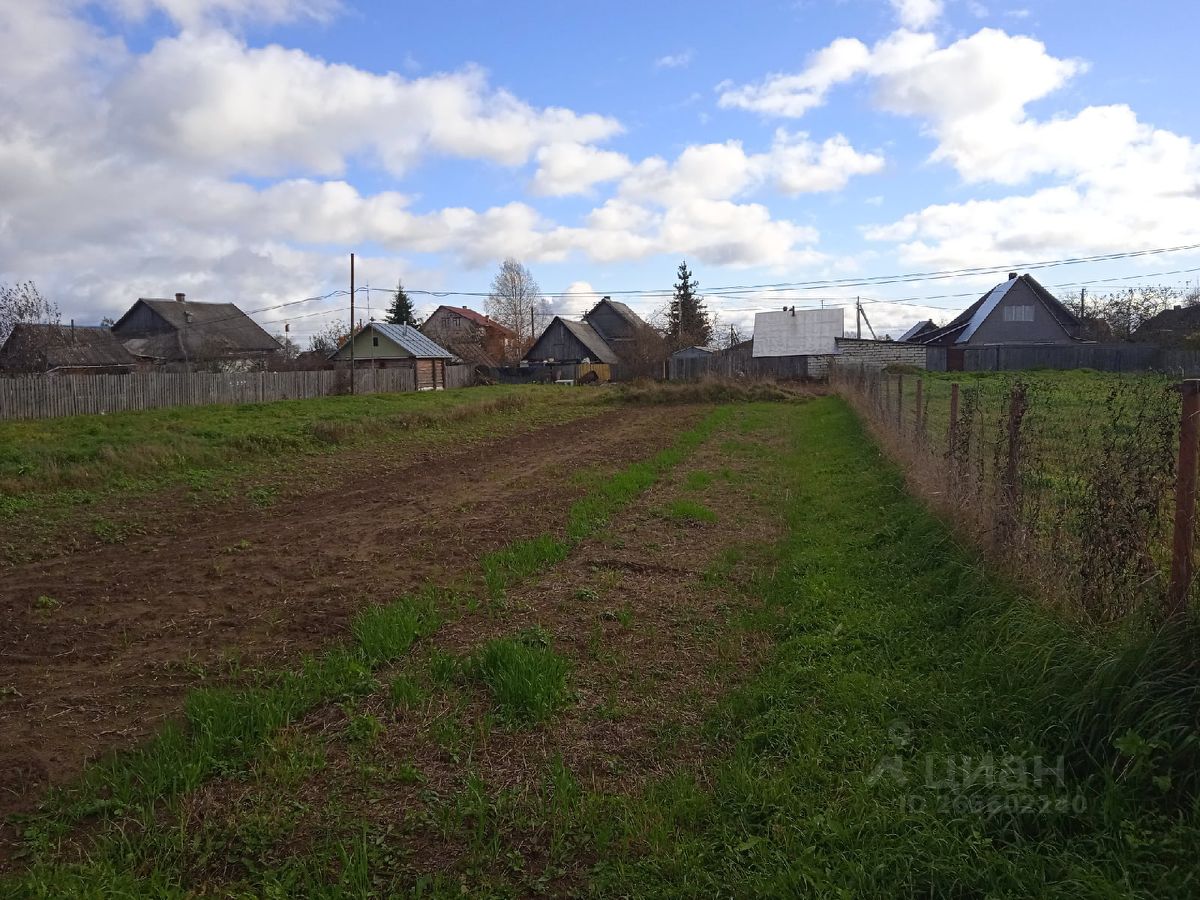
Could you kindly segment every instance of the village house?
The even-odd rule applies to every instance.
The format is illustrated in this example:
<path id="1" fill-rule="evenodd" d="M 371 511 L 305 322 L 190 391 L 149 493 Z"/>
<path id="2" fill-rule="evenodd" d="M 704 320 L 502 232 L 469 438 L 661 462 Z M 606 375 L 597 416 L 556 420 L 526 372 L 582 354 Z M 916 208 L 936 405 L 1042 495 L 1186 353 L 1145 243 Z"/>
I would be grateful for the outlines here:
<path id="1" fill-rule="evenodd" d="M 1029 275 L 1019 275 L 1013 271 L 1007 280 L 997 285 L 946 325 L 931 330 L 927 329 L 909 340 L 928 345 L 937 345 L 957 348 L 1013 344 L 1074 344 L 1079 339 L 1080 319 Z"/>
<path id="2" fill-rule="evenodd" d="M 523 358 L 530 363 L 575 363 L 586 362 L 615 364 L 637 356 L 638 343 L 651 328 L 626 304 L 604 297 L 577 322 L 556 315 Z"/>
<path id="3" fill-rule="evenodd" d="M 520 355 L 519 339 L 516 332 L 485 315 L 469 308 L 441 305 L 420 325 L 420 331 L 439 345 L 449 350 L 459 359 L 468 364 L 497 367 L 515 362 Z"/>
<path id="4" fill-rule="evenodd" d="M 440 390 L 445 388 L 445 366 L 455 358 L 452 353 L 429 338 L 414 326 L 372 322 L 359 329 L 352 339 L 343 342 L 329 357 L 339 363 L 349 363 L 353 352 L 354 367 L 383 369 L 406 368 L 414 371 L 416 390 Z"/>
<path id="5" fill-rule="evenodd" d="M 1132 334 L 1131 340 L 1141 343 L 1150 343 L 1165 347 L 1185 347 L 1191 349 L 1200 349 L 1200 305 L 1176 305 L 1172 308 L 1162 311 L 1140 324 Z"/>
<path id="6" fill-rule="evenodd" d="M 67 374 L 125 374 L 137 367 L 138 361 L 122 344 L 108 328 L 103 326 L 86 326 L 20 323 L 14 326 L 8 338 L 0 349 L 0 370 L 7 372 Z"/>
<path id="7" fill-rule="evenodd" d="M 183 293 L 177 293 L 173 299 L 140 298 L 112 327 L 112 332 L 132 355 L 167 368 L 191 368 L 198 365 L 225 368 L 255 368 L 264 366 L 271 355 L 281 350 L 279 343 L 234 304 L 190 301 Z"/>

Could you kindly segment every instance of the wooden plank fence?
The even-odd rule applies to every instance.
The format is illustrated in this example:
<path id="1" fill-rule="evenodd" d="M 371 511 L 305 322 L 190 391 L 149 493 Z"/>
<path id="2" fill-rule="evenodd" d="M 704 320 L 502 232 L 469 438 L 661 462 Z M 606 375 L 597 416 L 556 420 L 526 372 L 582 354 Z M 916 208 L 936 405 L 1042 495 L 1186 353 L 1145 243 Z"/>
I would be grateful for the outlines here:
<path id="1" fill-rule="evenodd" d="M 0 420 L 29 419 L 88 414 L 99 414 L 179 406 L 258 403 L 292 399 L 304 399 L 349 393 L 349 371 L 310 371 L 230 373 L 139 373 L 124 375 L 51 375 L 0 377 Z M 363 369 L 356 373 L 357 393 L 392 393 L 416 390 L 414 374 L 410 369 Z M 446 366 L 446 387 L 466 387 L 475 381 L 471 366 Z"/>

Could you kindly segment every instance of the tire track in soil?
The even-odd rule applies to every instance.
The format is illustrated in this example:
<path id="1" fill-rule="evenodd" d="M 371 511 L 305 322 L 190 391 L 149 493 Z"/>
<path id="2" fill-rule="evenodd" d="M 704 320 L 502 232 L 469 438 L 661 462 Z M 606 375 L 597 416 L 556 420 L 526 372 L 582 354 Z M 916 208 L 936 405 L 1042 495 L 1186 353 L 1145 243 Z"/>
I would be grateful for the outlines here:
<path id="1" fill-rule="evenodd" d="M 180 709 L 182 698 L 201 681 L 197 670 L 236 652 L 243 665 L 279 665 L 344 633 L 350 614 L 366 603 L 389 600 L 430 580 L 444 581 L 473 567 L 480 556 L 511 541 L 564 526 L 569 505 L 584 490 L 569 477 L 581 467 L 616 468 L 661 449 L 703 413 L 697 406 L 623 409 L 498 440 L 402 468 L 386 465 L 356 473 L 344 485 L 282 502 L 256 516 L 233 511 L 146 538 L 6 569 L 0 600 L 6 624 L 0 644 L 0 817 L 32 807 L 48 786 L 64 782 L 104 751 L 134 746 Z M 38 611 L 32 601 L 41 594 L 57 598 L 61 607 Z M 232 552 L 247 537 L 251 546 Z"/>

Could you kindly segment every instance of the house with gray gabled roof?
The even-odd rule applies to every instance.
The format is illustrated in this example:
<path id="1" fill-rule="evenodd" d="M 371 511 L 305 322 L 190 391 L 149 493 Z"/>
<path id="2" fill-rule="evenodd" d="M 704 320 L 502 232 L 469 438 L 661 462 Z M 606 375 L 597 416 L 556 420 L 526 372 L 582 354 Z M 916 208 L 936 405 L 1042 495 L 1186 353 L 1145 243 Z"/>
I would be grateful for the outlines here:
<path id="1" fill-rule="evenodd" d="M 263 364 L 271 354 L 281 350 L 279 343 L 233 303 L 198 302 L 186 299 L 185 293 L 176 293 L 175 299 L 141 298 L 111 327 L 113 333 L 133 356 L 159 364 L 231 363 L 246 364 Z"/>
<path id="2" fill-rule="evenodd" d="M 902 342 L 917 342 L 920 337 L 937 329 L 939 327 L 930 318 L 917 323 L 911 327 L 895 340 Z"/>
<path id="3" fill-rule="evenodd" d="M 108 327 L 51 324 L 17 323 L 0 349 L 0 371 L 13 372 L 69 374 L 124 374 L 136 369 L 138 361 L 122 344 Z"/>
<path id="4" fill-rule="evenodd" d="M 1078 340 L 1080 325 L 1078 318 L 1029 274 L 1019 275 L 1013 271 L 1007 280 L 995 286 L 945 326 L 926 331 L 910 341 L 930 345 L 939 345 L 962 349 L 969 347 L 1015 344 L 1072 344 Z"/>
<path id="5" fill-rule="evenodd" d="M 639 336 L 651 327 L 626 304 L 605 296 L 585 314 L 582 321 L 574 321 L 557 315 L 522 358 L 526 361 L 540 363 L 576 363 L 584 361 L 615 364 L 634 353 Z"/>
<path id="6" fill-rule="evenodd" d="M 417 390 L 440 390 L 445 388 L 445 367 L 455 356 L 412 325 L 371 322 L 359 329 L 352 339 L 346 339 L 329 357 L 336 362 L 347 364 L 353 359 L 355 368 L 406 368 L 413 371 Z"/>
<path id="7" fill-rule="evenodd" d="M 540 363 L 576 363 L 585 362 L 614 364 L 620 361 L 616 353 L 594 327 L 587 322 L 578 322 L 556 316 L 523 357 L 526 361 Z"/>

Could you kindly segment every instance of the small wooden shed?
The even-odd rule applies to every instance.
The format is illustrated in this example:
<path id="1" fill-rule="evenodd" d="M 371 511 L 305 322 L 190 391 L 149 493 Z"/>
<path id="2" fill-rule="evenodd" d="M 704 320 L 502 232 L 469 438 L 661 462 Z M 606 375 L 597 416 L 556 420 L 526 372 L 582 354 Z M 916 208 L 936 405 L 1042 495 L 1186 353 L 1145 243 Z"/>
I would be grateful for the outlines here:
<path id="1" fill-rule="evenodd" d="M 408 368 L 414 370 L 416 390 L 440 390 L 446 388 L 445 367 L 454 355 L 423 334 L 414 326 L 372 322 L 360 329 L 353 337 L 353 346 L 350 340 L 345 341 L 330 357 L 337 362 L 350 362 L 352 345 L 355 368 Z"/>

